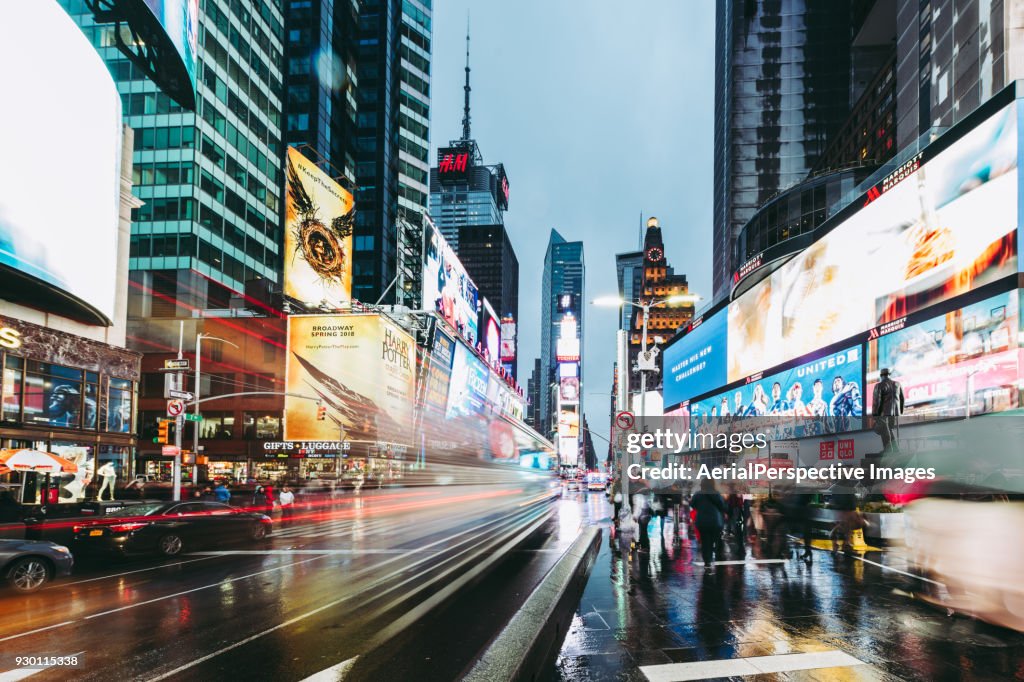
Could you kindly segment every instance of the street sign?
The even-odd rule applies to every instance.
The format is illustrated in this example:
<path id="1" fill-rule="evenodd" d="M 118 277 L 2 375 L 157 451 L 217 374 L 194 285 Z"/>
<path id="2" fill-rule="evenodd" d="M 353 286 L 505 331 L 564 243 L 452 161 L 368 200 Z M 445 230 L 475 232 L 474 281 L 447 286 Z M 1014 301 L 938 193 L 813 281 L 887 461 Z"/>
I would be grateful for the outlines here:
<path id="1" fill-rule="evenodd" d="M 164 361 L 164 369 L 177 371 L 184 370 L 188 370 L 190 367 L 190 361 L 187 359 L 168 359 Z"/>
<path id="2" fill-rule="evenodd" d="M 184 402 L 180 400 L 170 400 L 167 404 L 167 414 L 172 417 L 179 417 L 184 412 L 185 408 Z"/>
<path id="3" fill-rule="evenodd" d="M 178 399 L 186 401 L 190 401 L 194 399 L 194 394 L 190 392 L 186 391 L 176 390 L 172 389 L 167 392 L 169 397 L 174 399 Z"/>
<path id="4" fill-rule="evenodd" d="M 188 413 L 184 415 L 185 421 L 196 422 L 200 422 L 203 418 L 201 414 L 196 414 Z"/>
<path id="5" fill-rule="evenodd" d="M 177 456 L 180 452 L 180 447 L 173 445 L 164 445 L 161 450 L 162 456 Z"/>
<path id="6" fill-rule="evenodd" d="M 634 422 L 634 417 L 632 413 L 625 411 L 620 411 L 615 418 L 615 423 L 618 428 L 625 430 L 632 429 Z"/>

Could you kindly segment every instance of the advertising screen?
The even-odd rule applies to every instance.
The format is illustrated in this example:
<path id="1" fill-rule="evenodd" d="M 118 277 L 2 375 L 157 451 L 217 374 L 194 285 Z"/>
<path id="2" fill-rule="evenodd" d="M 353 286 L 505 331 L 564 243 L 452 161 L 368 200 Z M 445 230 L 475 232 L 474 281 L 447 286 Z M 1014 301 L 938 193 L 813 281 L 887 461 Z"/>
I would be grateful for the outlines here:
<path id="1" fill-rule="evenodd" d="M 94 323 L 107 323 L 113 320 L 117 267 L 121 142 L 121 101 L 109 71 L 85 35 L 57 2 L 5 3 L 0 11 L 0 60 L 5 65 L 32 64 L 31 68 L 5 68 L 3 79 L 4 91 L 18 95 L 7 99 L 0 112 L 0 272 L 13 271 L 18 277 L 0 276 L 0 298 L 30 301 L 34 289 L 60 291 Z M 70 313 L 70 305 L 57 312 Z"/>
<path id="2" fill-rule="evenodd" d="M 579 457 L 579 442 L 578 437 L 572 436 L 559 436 L 558 440 L 559 452 L 559 461 L 562 466 L 574 467 L 577 466 Z"/>
<path id="3" fill-rule="evenodd" d="M 305 315 L 288 317 L 288 359 L 286 367 L 286 384 L 288 393 L 319 398 L 327 409 L 327 419 L 317 419 L 317 405 L 308 399 L 289 394 L 285 400 L 285 440 L 410 443 L 415 397 L 416 350 L 414 339 L 389 321 L 376 315 Z"/>
<path id="4" fill-rule="evenodd" d="M 466 181 L 473 166 L 473 158 L 469 148 L 463 147 L 448 147 L 438 149 L 438 178 L 442 184 Z"/>
<path id="5" fill-rule="evenodd" d="M 481 315 L 483 334 L 484 353 L 487 358 L 492 364 L 500 362 L 501 344 L 501 331 L 499 319 L 490 303 L 484 298 L 482 298 Z"/>
<path id="6" fill-rule="evenodd" d="M 730 305 L 728 327 L 729 364 L 728 381 L 735 381 L 1017 272 L 1017 157 L 1016 104 L 1010 104 L 983 122 L 798 255 Z"/>
<path id="7" fill-rule="evenodd" d="M 572 409 L 561 409 L 559 415 L 558 432 L 559 436 L 570 436 L 575 437 L 579 436 L 579 413 Z"/>
<path id="8" fill-rule="evenodd" d="M 666 405 L 675 405 L 724 385 L 727 381 L 727 313 L 723 311 L 707 319 L 665 350 L 663 358 L 664 376 L 664 397 Z"/>
<path id="9" fill-rule="evenodd" d="M 425 226 L 425 246 L 423 277 L 424 286 L 423 299 L 423 307 L 435 309 L 449 323 L 453 326 L 466 341 L 475 346 L 479 339 L 478 332 L 478 290 L 452 249 L 438 230 L 428 222 Z"/>
<path id="10" fill-rule="evenodd" d="M 516 358 L 516 347 L 517 329 L 515 320 L 510 316 L 506 316 L 501 319 L 500 346 L 500 358 L 502 362 L 514 362 Z"/>
<path id="11" fill-rule="evenodd" d="M 199 0 L 144 0 L 146 4 L 163 27 L 182 60 L 193 89 L 195 88 L 198 50 Z"/>
<path id="12" fill-rule="evenodd" d="M 873 406 L 873 391 L 880 378 L 879 370 L 889 367 L 893 378 L 903 386 L 906 417 L 964 416 L 969 387 L 971 414 L 1005 410 L 1018 407 L 1019 393 L 1017 386 L 1020 356 L 1016 341 L 1019 324 L 1019 293 L 1014 290 L 969 305 L 946 314 L 882 336 L 869 342 L 868 385 L 867 396 L 868 410 Z"/>
<path id="13" fill-rule="evenodd" d="M 698 431 L 707 428 L 718 430 L 725 424 L 735 431 L 764 430 L 778 439 L 846 431 L 861 427 L 864 405 L 862 373 L 863 369 L 861 346 L 855 346 L 754 381 L 689 406 L 691 425 Z"/>
<path id="14" fill-rule="evenodd" d="M 565 377 L 560 379 L 560 391 L 559 395 L 561 403 L 566 404 L 575 404 L 579 402 L 580 396 L 580 383 L 578 377 L 573 376 L 571 377 Z"/>
<path id="15" fill-rule="evenodd" d="M 456 343 L 454 352 L 448 400 L 447 418 L 466 416 L 481 416 L 487 414 L 488 371 L 485 365 L 463 343 Z"/>
<path id="16" fill-rule="evenodd" d="M 424 407 L 432 414 L 445 415 L 447 408 L 447 401 L 451 376 L 455 341 L 439 329 L 435 329 L 433 344 L 429 357 L 429 364 L 424 395 Z"/>
<path id="17" fill-rule="evenodd" d="M 351 300 L 352 272 L 352 235 L 355 213 L 353 196 L 311 161 L 290 146 L 287 150 L 287 161 L 284 245 L 284 295 L 315 307 L 325 302 L 329 308 L 341 308 Z"/>

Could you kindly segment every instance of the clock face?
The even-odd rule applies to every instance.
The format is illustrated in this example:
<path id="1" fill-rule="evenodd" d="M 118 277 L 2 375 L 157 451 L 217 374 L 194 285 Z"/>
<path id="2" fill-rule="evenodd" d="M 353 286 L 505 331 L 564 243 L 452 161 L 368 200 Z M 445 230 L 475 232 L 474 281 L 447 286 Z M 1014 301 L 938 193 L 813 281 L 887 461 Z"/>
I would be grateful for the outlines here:
<path id="1" fill-rule="evenodd" d="M 660 261 L 663 256 L 663 251 L 658 247 L 651 247 L 647 252 L 647 256 L 648 260 L 653 261 Z"/>

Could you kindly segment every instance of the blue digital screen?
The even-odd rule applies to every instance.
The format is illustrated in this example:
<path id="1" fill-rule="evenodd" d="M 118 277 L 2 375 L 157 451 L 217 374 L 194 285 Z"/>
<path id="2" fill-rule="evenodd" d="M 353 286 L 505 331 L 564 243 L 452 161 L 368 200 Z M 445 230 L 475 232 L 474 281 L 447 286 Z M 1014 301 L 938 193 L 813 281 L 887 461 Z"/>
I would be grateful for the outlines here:
<path id="1" fill-rule="evenodd" d="M 663 360 L 664 376 L 664 402 L 666 406 L 672 406 L 720 387 L 726 383 L 727 369 L 727 316 L 724 310 L 702 322 L 682 339 L 666 349 Z"/>

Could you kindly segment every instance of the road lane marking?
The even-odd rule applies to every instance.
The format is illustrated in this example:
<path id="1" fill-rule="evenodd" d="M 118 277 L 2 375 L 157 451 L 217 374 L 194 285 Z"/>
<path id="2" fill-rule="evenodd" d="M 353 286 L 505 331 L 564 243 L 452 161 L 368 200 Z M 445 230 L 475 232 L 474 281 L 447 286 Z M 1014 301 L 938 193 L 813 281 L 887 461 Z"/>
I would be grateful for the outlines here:
<path id="1" fill-rule="evenodd" d="M 99 613 L 86 616 L 83 620 L 88 620 L 150 604 L 223 585 L 227 583 L 231 583 L 260 575 L 285 569 L 289 567 L 299 565 L 320 559 L 326 555 L 320 555 L 311 558 L 285 564 L 258 572 L 223 580 L 215 583 L 139 602 Z"/>
<path id="2" fill-rule="evenodd" d="M 943 587 L 947 586 L 943 583 L 939 582 L 911 573 L 889 566 L 884 565 L 855 555 L 853 558 L 866 563 L 876 566 L 885 570 L 891 571 L 932 584 Z"/>
<path id="3" fill-rule="evenodd" d="M 203 555 L 208 557 L 219 556 L 244 555 L 303 555 L 350 554 L 354 555 L 365 554 L 406 554 L 421 551 L 416 548 L 396 549 L 325 549 L 286 549 L 264 550 L 229 550 L 194 552 L 189 555 Z M 439 553 L 446 550 L 440 549 L 427 550 L 430 553 Z"/>
<path id="4" fill-rule="evenodd" d="M 0 638 L 0 642 L 3 642 L 30 635 L 49 630 L 65 626 L 78 621 L 71 620 L 56 624 L 9 636 Z"/>
<path id="5" fill-rule="evenodd" d="M 784 563 L 787 561 L 783 559 L 750 559 L 748 560 L 737 560 L 717 561 L 712 563 L 712 566 L 729 565 L 746 565 L 769 564 Z M 706 565 L 701 561 L 695 561 L 693 565 L 702 566 Z"/>
<path id="6" fill-rule="evenodd" d="M 56 666 L 47 666 L 33 667 L 13 669 L 0 673 L 0 682 L 16 682 L 27 678 L 38 673 L 48 670 Z M 80 656 L 85 653 L 85 650 L 67 655 L 70 656 Z"/>
<path id="7" fill-rule="evenodd" d="M 641 666 L 640 670 L 650 682 L 684 682 L 694 680 L 704 680 L 713 678 L 781 673 L 794 671 L 867 665 L 865 662 L 837 649 L 817 652 L 786 654 L 744 658 L 710 660 L 686 663 L 678 663 L 648 666 Z"/>
<path id="8" fill-rule="evenodd" d="M 321 671 L 301 680 L 300 682 L 337 682 L 345 677 L 354 665 L 359 656 L 357 656 L 346 660 L 336 665 Z"/>
<path id="9" fill-rule="evenodd" d="M 381 576 L 366 585 L 360 587 L 358 592 L 348 594 L 317 608 L 294 617 L 277 625 L 232 644 L 225 646 L 206 655 L 188 662 L 149 680 L 149 682 L 159 682 L 229 651 L 233 650 L 258 639 L 343 603 L 361 596 L 367 591 L 428 561 L 424 558 L 407 565 L 401 566 L 387 575 Z M 449 542 L 459 537 L 490 526 L 499 526 L 506 525 L 517 516 L 521 516 L 522 512 L 517 512 L 506 517 L 501 517 L 477 527 L 464 530 L 449 536 L 441 538 L 421 548 L 408 550 L 408 553 L 421 554 L 427 548 Z M 383 566 L 402 558 L 397 556 L 358 571 L 349 577 L 351 584 L 355 580 L 378 570 Z M 466 542 L 461 541 L 445 549 L 452 549 Z M 469 550 L 465 550 L 447 560 L 457 557 Z M 394 586 L 383 592 L 385 594 L 393 590 Z M 404 585 L 408 580 L 398 583 Z M 485 544 L 481 542 L 473 547 Z M 472 535 L 471 540 L 477 537 Z"/>
<path id="10" fill-rule="evenodd" d="M 55 589 L 60 588 L 117 577 L 159 569 L 172 567 L 194 562 L 208 559 L 213 557 L 203 557 L 169 564 L 162 564 L 146 568 L 129 571 L 92 578 L 71 582 L 60 582 L 50 585 L 45 589 Z"/>

